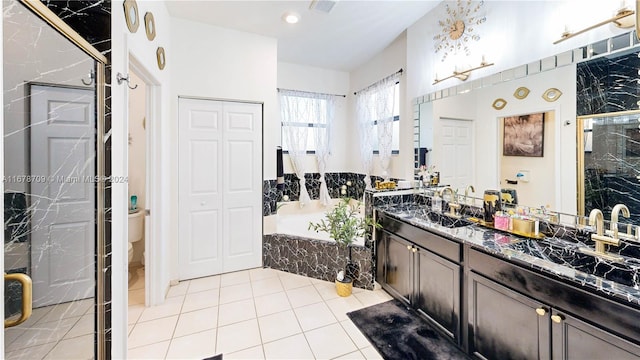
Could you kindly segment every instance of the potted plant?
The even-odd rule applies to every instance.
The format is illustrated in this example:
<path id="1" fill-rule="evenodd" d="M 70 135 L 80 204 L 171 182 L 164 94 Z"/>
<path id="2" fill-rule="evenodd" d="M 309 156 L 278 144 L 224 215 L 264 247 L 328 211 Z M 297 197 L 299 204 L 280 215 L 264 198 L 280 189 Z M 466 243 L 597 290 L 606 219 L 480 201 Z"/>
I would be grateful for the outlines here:
<path id="1" fill-rule="evenodd" d="M 345 197 L 334 208 L 325 213 L 325 218 L 316 223 L 310 222 L 308 228 L 317 232 L 323 231 L 328 233 L 330 238 L 334 240 L 338 247 L 338 262 L 342 256 L 347 261 L 344 269 L 338 270 L 336 278 L 336 287 L 337 291 L 340 296 L 350 296 L 353 282 L 353 271 L 348 270 L 353 268 L 351 261 L 351 246 L 357 237 L 368 239 L 371 234 L 368 230 L 372 227 L 376 229 L 381 228 L 381 225 L 369 217 L 364 217 L 360 216 L 360 210 L 361 202 L 357 201 L 352 202 L 351 198 Z"/>

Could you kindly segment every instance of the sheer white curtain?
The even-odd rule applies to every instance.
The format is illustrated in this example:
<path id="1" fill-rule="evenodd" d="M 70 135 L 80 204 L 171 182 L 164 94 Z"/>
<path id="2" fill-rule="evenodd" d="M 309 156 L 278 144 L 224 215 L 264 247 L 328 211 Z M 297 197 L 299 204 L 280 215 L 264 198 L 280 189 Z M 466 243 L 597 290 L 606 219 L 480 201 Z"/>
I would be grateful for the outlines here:
<path id="1" fill-rule="evenodd" d="M 284 140 L 296 175 L 299 179 L 300 194 L 299 201 L 301 208 L 311 200 L 306 187 L 305 175 L 306 171 L 304 163 L 308 149 L 312 149 L 316 152 L 320 178 L 320 200 L 323 205 L 329 204 L 331 199 L 328 190 L 325 177 L 326 167 L 330 155 L 331 145 L 330 136 L 334 113 L 335 98 L 331 95 L 280 89 L 279 93 L 283 134 Z"/>
<path id="2" fill-rule="evenodd" d="M 326 182 L 325 176 L 327 163 L 330 156 L 331 146 L 331 133 L 334 114 L 335 102 L 335 97 L 331 95 L 316 94 L 316 99 L 323 100 L 314 102 L 319 123 L 324 125 L 324 127 L 318 127 L 314 128 L 317 161 L 320 178 L 319 201 L 325 207 L 331 203 L 331 199 Z"/>
<path id="3" fill-rule="evenodd" d="M 379 152 L 382 175 L 385 180 L 389 180 L 389 168 L 392 151 L 393 124 L 396 84 L 399 80 L 401 73 L 396 73 L 384 79 L 357 93 L 357 117 L 358 117 L 361 157 L 365 173 L 365 184 L 367 189 L 371 189 L 370 177 L 373 166 L 373 158 L 374 128 L 376 126 Z"/>

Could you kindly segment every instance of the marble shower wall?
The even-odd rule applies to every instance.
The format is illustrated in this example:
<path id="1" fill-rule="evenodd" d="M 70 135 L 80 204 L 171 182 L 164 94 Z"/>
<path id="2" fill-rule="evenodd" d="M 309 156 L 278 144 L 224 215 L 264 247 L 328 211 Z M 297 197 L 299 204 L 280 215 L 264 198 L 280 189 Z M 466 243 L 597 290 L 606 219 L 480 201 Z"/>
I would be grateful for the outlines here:
<path id="1" fill-rule="evenodd" d="M 608 117 L 595 118 L 591 129 L 585 130 L 585 150 L 584 154 L 585 174 L 585 215 L 595 208 L 602 209 L 608 219 L 614 204 L 622 203 L 628 206 L 632 215 L 630 222 L 640 225 L 640 182 L 638 178 L 640 174 L 640 133 L 636 116 L 621 115 Z M 577 64 L 577 114 L 581 116 L 635 110 L 639 110 L 640 86 L 638 82 L 640 66 L 640 59 L 636 51 L 611 58 L 605 57 Z"/>

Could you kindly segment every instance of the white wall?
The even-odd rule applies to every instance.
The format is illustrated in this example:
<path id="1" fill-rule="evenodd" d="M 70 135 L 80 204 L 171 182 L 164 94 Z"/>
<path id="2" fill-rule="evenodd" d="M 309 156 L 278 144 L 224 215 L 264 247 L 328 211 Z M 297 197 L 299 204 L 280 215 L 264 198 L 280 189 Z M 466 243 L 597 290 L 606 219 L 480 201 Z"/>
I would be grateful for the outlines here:
<path id="1" fill-rule="evenodd" d="M 178 178 L 178 96 L 249 101 L 263 103 L 263 142 L 263 179 L 276 179 L 275 149 L 280 143 L 280 122 L 277 104 L 277 39 L 222 28 L 182 19 L 172 18 L 171 22 L 172 66 L 171 97 L 170 101 L 172 114 L 170 125 L 172 136 L 167 143 L 170 154 L 165 160 L 170 159 L 171 167 L 171 207 L 177 210 Z M 178 235 L 177 221 L 171 220 L 171 279 L 178 279 Z"/>
<path id="2" fill-rule="evenodd" d="M 331 156 L 327 164 L 327 172 L 347 172 L 351 171 L 349 160 L 349 150 L 347 145 L 350 141 L 351 135 L 348 131 L 349 113 L 349 73 L 345 72 L 282 62 L 278 62 L 278 73 L 277 78 L 278 88 L 341 95 L 347 95 L 347 97 L 335 97 L 336 106 L 332 132 L 332 149 Z M 318 172 L 317 162 L 315 153 L 306 156 L 305 167 L 307 173 Z M 293 169 L 288 155 L 283 155 L 284 173 L 294 173 Z M 275 149 L 265 147 L 263 151 L 275 153 Z M 278 110 L 278 118 L 280 121 L 280 114 Z"/>
<path id="3" fill-rule="evenodd" d="M 407 41 L 406 32 L 403 32 L 395 41 L 369 61 L 350 73 L 350 111 L 348 132 L 354 140 L 349 143 L 348 153 L 352 154 L 349 166 L 353 172 L 364 173 L 359 154 L 359 141 L 357 125 L 355 96 L 352 94 L 396 72 L 402 68 L 404 72 L 400 79 L 400 142 L 399 155 L 392 155 L 389 173 L 390 177 L 399 178 L 413 179 L 413 156 L 414 152 L 413 141 L 402 141 L 406 139 L 413 139 L 413 113 L 411 103 L 411 98 L 407 97 L 406 87 L 411 78 L 416 75 L 407 67 Z M 381 175 L 379 157 L 374 154 L 374 168 L 373 175 Z"/>
<path id="4" fill-rule="evenodd" d="M 164 3 L 148 0 L 137 1 L 141 23 L 136 33 L 130 33 L 126 26 L 123 11 L 123 0 L 112 1 L 112 57 L 111 61 L 112 105 L 112 175 L 117 176 L 128 176 L 128 90 L 125 84 L 118 85 L 116 79 L 117 72 L 129 73 L 128 64 L 131 56 L 142 66 L 143 73 L 157 86 L 152 91 L 158 98 L 157 106 L 151 110 L 154 115 L 154 121 L 148 118 L 147 129 L 154 140 L 153 148 L 149 155 L 149 161 L 153 161 L 156 166 L 149 175 L 152 180 L 150 191 L 156 192 L 162 195 L 170 193 L 170 163 L 166 160 L 171 158 L 171 152 L 168 146 L 171 116 L 170 109 L 170 85 L 174 51 L 170 42 L 171 22 Z M 112 354 L 113 358 L 126 358 L 127 300 L 127 227 L 128 183 L 114 183 L 112 189 L 112 292 L 113 324 L 112 329 L 113 341 Z M 160 196 L 155 203 L 149 204 L 155 224 L 151 234 L 154 246 L 147 249 L 147 259 L 152 259 L 151 264 L 147 263 L 148 280 L 154 283 L 156 292 L 150 294 L 149 305 L 155 305 L 162 302 L 169 286 L 169 240 L 173 237 L 169 230 L 172 219 L 176 217 L 169 196 Z M 156 37 L 152 42 L 146 38 L 143 17 L 148 10 L 153 13 L 156 26 Z M 165 48 L 167 64 L 164 70 L 158 69 L 156 61 L 156 49 L 160 46 Z"/>
<path id="5" fill-rule="evenodd" d="M 129 187 L 128 192 L 129 198 L 133 195 L 137 195 L 137 209 L 146 209 L 146 150 L 147 143 L 146 138 L 146 87 L 141 79 L 133 71 L 130 74 L 132 84 L 138 84 L 137 88 L 129 92 L 129 122 L 128 126 L 129 144 L 128 183 Z M 134 263 L 141 261 L 144 248 L 144 241 L 138 241 L 133 244 L 134 251 L 132 261 Z"/>

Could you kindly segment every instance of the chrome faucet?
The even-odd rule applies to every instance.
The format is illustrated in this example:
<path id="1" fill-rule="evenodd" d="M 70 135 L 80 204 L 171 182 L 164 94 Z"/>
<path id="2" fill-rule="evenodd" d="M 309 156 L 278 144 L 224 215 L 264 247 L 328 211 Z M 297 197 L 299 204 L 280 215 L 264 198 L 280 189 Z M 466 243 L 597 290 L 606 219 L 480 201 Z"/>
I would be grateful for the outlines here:
<path id="1" fill-rule="evenodd" d="M 625 218 L 629 218 L 630 214 L 629 210 L 627 206 L 623 204 L 616 204 L 612 210 L 611 214 L 610 229 L 613 234 L 613 239 L 619 239 L 618 228 L 618 220 L 620 212 L 622 212 L 622 214 Z"/>
<path id="2" fill-rule="evenodd" d="M 464 199 L 464 204 L 466 204 L 468 203 L 468 199 L 469 191 L 472 191 L 470 192 L 475 193 L 475 189 L 473 185 L 468 185 L 465 190 Z"/>

